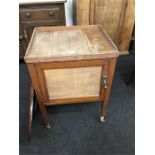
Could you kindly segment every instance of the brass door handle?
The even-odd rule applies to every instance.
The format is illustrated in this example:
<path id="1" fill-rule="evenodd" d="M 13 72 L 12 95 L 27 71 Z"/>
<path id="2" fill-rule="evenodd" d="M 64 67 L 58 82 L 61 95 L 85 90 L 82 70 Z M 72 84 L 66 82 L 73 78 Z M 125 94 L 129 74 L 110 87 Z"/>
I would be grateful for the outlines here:
<path id="1" fill-rule="evenodd" d="M 107 78 L 109 77 L 105 76 L 102 76 L 102 85 L 106 90 L 107 86 Z"/>

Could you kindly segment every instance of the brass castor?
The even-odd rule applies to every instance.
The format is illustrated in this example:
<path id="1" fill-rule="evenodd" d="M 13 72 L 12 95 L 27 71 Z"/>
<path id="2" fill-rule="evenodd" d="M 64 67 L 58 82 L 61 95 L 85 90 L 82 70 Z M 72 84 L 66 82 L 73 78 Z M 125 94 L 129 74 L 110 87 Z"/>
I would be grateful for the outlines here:
<path id="1" fill-rule="evenodd" d="M 100 122 L 104 123 L 105 122 L 105 118 L 102 116 L 100 116 Z"/>
<path id="2" fill-rule="evenodd" d="M 45 127 L 49 129 L 51 128 L 49 124 L 48 123 Z"/>

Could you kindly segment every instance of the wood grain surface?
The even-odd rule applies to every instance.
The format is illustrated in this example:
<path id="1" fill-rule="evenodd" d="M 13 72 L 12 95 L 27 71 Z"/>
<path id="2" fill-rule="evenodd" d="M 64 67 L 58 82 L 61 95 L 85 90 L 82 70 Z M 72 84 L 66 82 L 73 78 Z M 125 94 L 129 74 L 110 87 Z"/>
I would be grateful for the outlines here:
<path id="1" fill-rule="evenodd" d="M 135 18 L 134 20 L 135 12 L 135 0 L 86 0 L 88 1 L 82 0 L 74 0 L 76 4 L 75 7 L 76 19 L 75 17 L 76 22 L 74 22 L 78 25 L 95 24 L 101 25 L 105 30 L 119 49 L 120 53 L 127 53 L 129 47 L 130 39 L 131 41 L 131 36 L 133 29 Z M 86 11 L 81 11 L 84 10 Z"/>
<path id="2" fill-rule="evenodd" d="M 135 17 L 135 0 L 127 0 L 126 9 L 124 17 L 123 25 L 121 30 L 120 32 L 119 43 L 118 47 L 120 51 L 124 51 L 128 49 L 129 47 L 130 42 L 132 37 L 133 27 L 134 29 Z"/>
<path id="3" fill-rule="evenodd" d="M 59 61 L 70 60 L 89 59 L 105 57 L 105 55 L 110 57 L 118 56 L 118 52 L 116 47 L 112 42 L 106 33 L 98 26 L 92 25 L 94 26 L 83 26 L 82 28 L 78 26 L 66 27 L 44 27 L 36 28 L 31 39 L 31 42 L 27 50 L 25 57 L 25 61 L 30 62 L 34 62 Z"/>
<path id="4" fill-rule="evenodd" d="M 43 120 L 46 126 L 48 127 L 48 117 L 47 112 L 45 106 L 65 104 L 69 104 L 83 102 L 91 102 L 98 101 L 102 102 L 102 106 L 100 115 L 103 117 L 105 114 L 107 108 L 110 95 L 110 91 L 115 68 L 116 60 L 118 55 L 118 51 L 116 47 L 110 38 L 104 30 L 100 26 L 94 25 L 89 26 L 56 27 L 40 27 L 36 28 L 32 35 L 30 43 L 26 53 L 25 58 L 29 71 L 33 86 L 37 97 L 40 110 L 42 114 Z"/>
<path id="5" fill-rule="evenodd" d="M 109 1 L 96 0 L 95 3 L 95 11 L 94 20 L 94 24 L 98 24 L 102 25 L 103 28 L 107 31 L 109 35 L 115 43 L 116 42 L 117 34 L 118 36 L 117 32 L 119 31 L 117 31 L 121 16 L 119 15 L 121 15 L 121 11 L 123 6 L 122 4 L 124 0 L 107 0 Z"/>
<path id="6" fill-rule="evenodd" d="M 90 22 L 90 13 L 89 15 L 90 11 L 90 8 L 91 0 L 74 0 L 76 11 L 76 16 L 75 14 L 76 18 L 76 21 L 75 19 L 76 23 L 76 24 L 81 25 L 88 25 Z"/>

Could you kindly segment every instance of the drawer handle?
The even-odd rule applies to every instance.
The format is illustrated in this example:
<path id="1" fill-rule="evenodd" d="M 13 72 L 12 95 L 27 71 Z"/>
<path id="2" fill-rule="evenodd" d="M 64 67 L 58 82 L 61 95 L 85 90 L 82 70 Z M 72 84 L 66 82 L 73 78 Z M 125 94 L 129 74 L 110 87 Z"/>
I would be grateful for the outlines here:
<path id="1" fill-rule="evenodd" d="M 30 17 L 31 15 L 28 11 L 26 14 L 27 17 Z"/>
<path id="2" fill-rule="evenodd" d="M 51 10 L 49 13 L 49 16 L 53 16 L 54 14 L 53 10 L 52 12 Z"/>

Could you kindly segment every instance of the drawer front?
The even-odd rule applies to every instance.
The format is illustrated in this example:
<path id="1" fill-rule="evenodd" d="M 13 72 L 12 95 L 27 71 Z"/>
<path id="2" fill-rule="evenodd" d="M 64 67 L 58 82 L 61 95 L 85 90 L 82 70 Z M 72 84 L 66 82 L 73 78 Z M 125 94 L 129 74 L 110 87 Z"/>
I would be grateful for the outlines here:
<path id="1" fill-rule="evenodd" d="M 54 8 L 37 8 L 33 9 L 35 8 L 31 9 L 32 8 L 28 9 L 21 9 L 20 12 L 21 20 L 25 21 L 30 20 L 46 19 L 60 19 L 61 15 L 60 16 L 61 11 L 60 13 L 60 7 L 56 7 Z"/>

